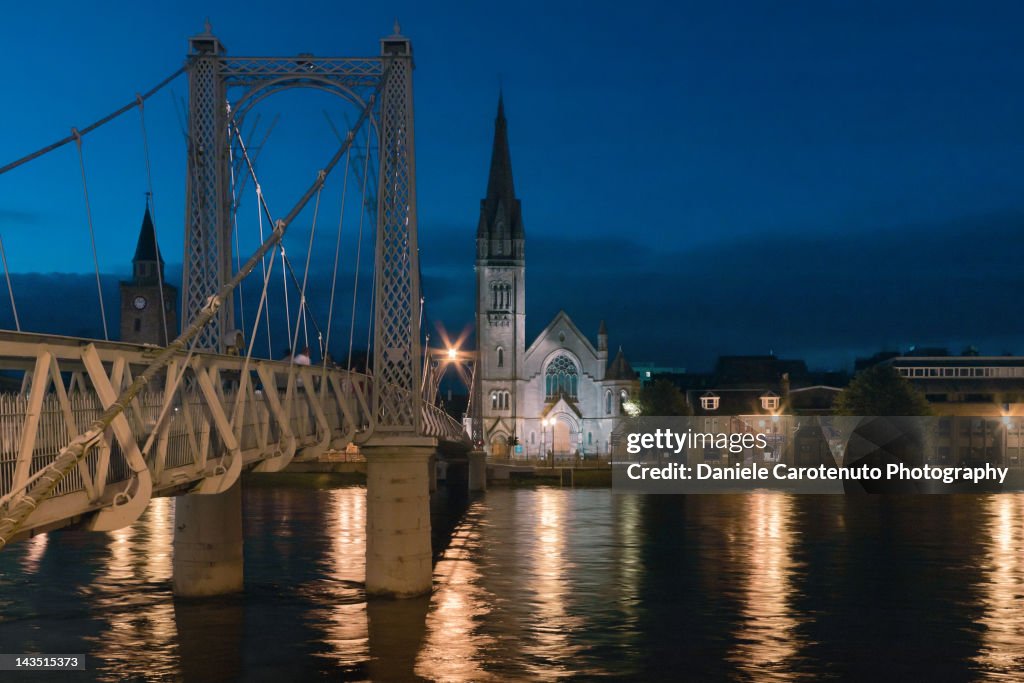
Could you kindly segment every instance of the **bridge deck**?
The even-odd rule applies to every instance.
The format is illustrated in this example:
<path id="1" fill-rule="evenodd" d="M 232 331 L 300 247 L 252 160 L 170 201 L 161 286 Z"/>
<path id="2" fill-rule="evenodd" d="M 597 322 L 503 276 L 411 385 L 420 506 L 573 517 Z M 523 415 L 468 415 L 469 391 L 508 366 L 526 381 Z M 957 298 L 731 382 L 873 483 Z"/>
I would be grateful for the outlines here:
<path id="1" fill-rule="evenodd" d="M 373 446 L 375 421 L 372 411 L 374 383 L 368 375 L 320 366 L 297 366 L 291 363 L 196 352 L 175 357 L 163 374 L 138 395 L 59 483 L 49 497 L 38 505 L 21 529 L 20 536 L 80 521 L 97 530 L 117 528 L 136 519 L 152 496 L 220 492 L 230 487 L 244 469 L 278 472 L 296 458 L 315 459 L 329 449 L 344 448 L 349 442 Z M 0 332 L 0 506 L 9 507 L 31 488 L 34 476 L 43 471 L 75 436 L 85 431 L 162 349 L 155 347 L 46 335 Z M 420 432 L 438 442 L 464 443 L 466 438 L 461 426 L 436 407 L 423 403 Z"/>

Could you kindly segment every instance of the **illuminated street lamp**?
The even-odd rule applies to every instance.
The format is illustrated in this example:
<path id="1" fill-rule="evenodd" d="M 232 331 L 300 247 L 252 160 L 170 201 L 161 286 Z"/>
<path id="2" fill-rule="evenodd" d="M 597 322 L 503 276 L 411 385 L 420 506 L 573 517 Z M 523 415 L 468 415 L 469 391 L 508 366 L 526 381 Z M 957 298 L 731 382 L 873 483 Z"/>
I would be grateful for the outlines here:
<path id="1" fill-rule="evenodd" d="M 549 460 L 551 467 L 553 467 L 553 452 L 552 452 L 548 452 L 546 445 L 546 435 L 548 426 L 552 426 L 552 451 L 553 451 L 553 434 L 554 418 L 542 418 L 542 453 L 545 458 Z"/>

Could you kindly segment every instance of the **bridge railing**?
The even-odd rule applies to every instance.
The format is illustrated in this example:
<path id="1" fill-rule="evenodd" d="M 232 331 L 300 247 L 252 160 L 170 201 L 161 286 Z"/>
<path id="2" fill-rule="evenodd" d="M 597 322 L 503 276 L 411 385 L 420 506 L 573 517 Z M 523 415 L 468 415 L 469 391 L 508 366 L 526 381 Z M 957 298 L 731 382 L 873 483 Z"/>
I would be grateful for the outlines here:
<path id="1" fill-rule="evenodd" d="M 175 355 L 166 371 L 150 381 L 100 437 L 89 443 L 77 467 L 68 471 L 29 519 L 25 531 L 96 510 L 141 511 L 152 494 L 188 488 L 212 494 L 229 486 L 245 466 L 276 472 L 298 455 L 314 457 L 328 448 L 344 448 L 349 442 L 365 440 L 372 431 L 370 380 L 366 375 L 336 369 L 201 353 Z M 151 360 L 156 348 L 42 335 L 0 332 L 0 511 L 22 497 L 70 441 L 87 429 Z"/>
<path id="2" fill-rule="evenodd" d="M 373 381 L 368 375 L 338 369 L 204 353 L 179 354 L 137 394 L 101 436 L 88 444 L 78 466 L 68 471 L 28 519 L 23 534 L 96 511 L 93 528 L 116 528 L 140 513 L 151 496 L 184 492 L 215 493 L 230 487 L 244 468 L 278 472 L 295 457 L 315 458 L 328 449 L 344 449 L 350 442 L 365 443 L 374 432 Z M 0 331 L 0 513 L 28 492 L 68 443 L 88 429 L 147 365 L 158 350 L 153 347 Z M 462 425 L 436 406 L 423 401 L 421 434 L 444 441 L 469 443 Z"/>
<path id="3" fill-rule="evenodd" d="M 425 435 L 435 437 L 445 441 L 469 443 L 469 438 L 462 424 L 450 416 L 441 408 L 423 401 L 422 423 Z"/>

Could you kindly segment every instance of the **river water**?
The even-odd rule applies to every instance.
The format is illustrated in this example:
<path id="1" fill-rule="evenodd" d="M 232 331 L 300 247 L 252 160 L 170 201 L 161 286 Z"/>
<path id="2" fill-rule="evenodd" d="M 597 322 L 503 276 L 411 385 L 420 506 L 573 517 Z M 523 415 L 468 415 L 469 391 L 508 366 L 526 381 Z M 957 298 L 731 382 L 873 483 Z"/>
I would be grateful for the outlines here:
<path id="1" fill-rule="evenodd" d="M 294 483 L 284 486 L 248 486 L 244 498 L 246 582 L 243 596 L 177 604 L 170 593 L 173 500 L 156 499 L 137 525 L 114 533 L 54 532 L 0 551 L 0 652 L 86 653 L 89 671 L 63 677 L 106 680 L 417 680 L 469 681 L 620 677 L 643 680 L 1018 680 L 1024 676 L 1024 495 L 861 497 L 772 494 L 669 496 L 614 495 L 609 489 L 522 488 L 493 490 L 463 506 L 435 503 L 438 553 L 433 596 L 419 600 L 366 602 L 362 591 L 366 490 L 357 486 L 326 487 Z"/>

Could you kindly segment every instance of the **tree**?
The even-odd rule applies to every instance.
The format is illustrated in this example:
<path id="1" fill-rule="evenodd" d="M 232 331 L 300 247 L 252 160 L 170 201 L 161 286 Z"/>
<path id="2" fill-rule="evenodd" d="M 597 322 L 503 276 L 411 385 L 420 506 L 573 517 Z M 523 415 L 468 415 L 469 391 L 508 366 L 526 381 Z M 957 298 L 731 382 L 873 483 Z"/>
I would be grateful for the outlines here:
<path id="1" fill-rule="evenodd" d="M 677 386 L 670 381 L 663 379 L 659 379 L 644 386 L 641 390 L 639 400 L 642 416 L 690 416 L 690 410 L 684 395 Z"/>
<path id="2" fill-rule="evenodd" d="M 924 395 L 899 374 L 894 367 L 883 365 L 876 365 L 859 372 L 836 400 L 834 411 L 837 415 L 858 416 L 924 416 L 933 414 L 931 408 Z"/>

